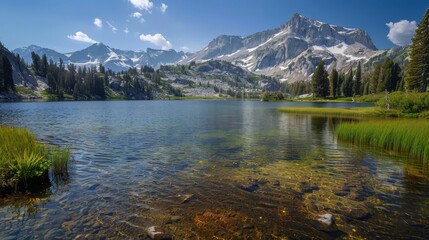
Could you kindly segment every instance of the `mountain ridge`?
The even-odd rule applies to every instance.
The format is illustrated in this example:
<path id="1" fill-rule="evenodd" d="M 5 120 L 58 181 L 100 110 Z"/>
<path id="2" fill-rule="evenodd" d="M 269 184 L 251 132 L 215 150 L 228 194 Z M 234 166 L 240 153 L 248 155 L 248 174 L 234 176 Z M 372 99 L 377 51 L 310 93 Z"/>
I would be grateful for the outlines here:
<path id="1" fill-rule="evenodd" d="M 322 60 L 326 63 L 328 70 L 332 69 L 334 65 L 341 71 L 346 69 L 360 61 L 367 61 L 371 58 L 384 52 L 376 49 L 368 32 L 358 28 L 349 28 L 330 24 L 311 19 L 296 12 L 288 22 L 278 27 L 255 33 L 247 36 L 221 35 L 208 43 L 207 47 L 197 52 L 180 63 L 188 63 L 192 61 L 202 62 L 214 59 L 229 61 L 254 73 L 275 77 L 284 81 L 308 80 L 318 63 Z"/>
<path id="2" fill-rule="evenodd" d="M 34 45 L 26 47 L 17 48 L 11 52 L 13 52 L 20 55 L 29 65 L 32 61 L 31 56 L 31 51 L 41 56 L 46 53 L 47 59 L 58 63 L 60 58 L 67 64 L 72 63 L 78 66 L 90 66 L 102 64 L 107 68 L 116 71 L 125 71 L 132 67 L 141 67 L 145 65 L 157 68 L 161 65 L 175 63 L 191 54 L 182 51 L 168 50 L 160 50 L 148 48 L 144 51 L 120 50 L 121 49 L 112 48 L 102 43 L 94 43 L 88 47 L 74 52 L 66 53 L 60 53 L 54 50 Z"/>

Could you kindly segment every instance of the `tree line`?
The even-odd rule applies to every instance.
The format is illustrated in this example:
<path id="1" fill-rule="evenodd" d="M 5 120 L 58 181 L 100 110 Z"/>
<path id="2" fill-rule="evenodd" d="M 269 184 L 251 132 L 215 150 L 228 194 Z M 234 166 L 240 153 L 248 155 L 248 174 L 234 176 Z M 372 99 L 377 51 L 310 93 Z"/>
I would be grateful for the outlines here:
<path id="1" fill-rule="evenodd" d="M 65 65 L 62 59 L 59 59 L 59 63 L 54 62 L 52 59 L 48 60 L 45 54 L 41 57 L 32 51 L 31 55 L 32 61 L 31 68 L 35 75 L 46 78 L 49 89 L 47 89 L 48 93 L 54 96 L 59 100 L 65 99 L 65 93 L 72 96 L 76 99 L 105 99 L 106 97 L 105 86 L 107 81 L 108 75 L 103 66 L 101 64 L 98 68 L 94 66 L 90 67 L 77 67 L 73 64 Z"/>
<path id="2" fill-rule="evenodd" d="M 373 94 L 383 92 L 403 91 L 416 92 L 426 92 L 429 79 L 429 10 L 428 8 L 418 28 L 410 46 L 410 61 L 405 70 L 388 58 L 381 64 L 375 65 L 373 71 L 364 77 L 362 75 L 361 63 L 359 62 L 355 71 L 351 66 L 348 73 L 340 73 L 334 68 L 329 75 L 326 71 L 323 60 L 318 64 L 311 78 L 311 91 L 314 97 L 337 97 L 341 96 L 346 97 L 361 95 Z"/>

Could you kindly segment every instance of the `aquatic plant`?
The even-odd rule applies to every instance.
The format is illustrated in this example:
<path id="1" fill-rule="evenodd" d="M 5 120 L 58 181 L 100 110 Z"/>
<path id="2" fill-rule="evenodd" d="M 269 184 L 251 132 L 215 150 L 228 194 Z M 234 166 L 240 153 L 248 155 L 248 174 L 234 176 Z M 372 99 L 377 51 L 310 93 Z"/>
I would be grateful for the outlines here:
<path id="1" fill-rule="evenodd" d="M 2 126 L 0 126 L 0 191 L 5 188 L 12 187 L 16 189 L 18 185 L 22 185 L 26 189 L 30 180 L 32 184 L 37 183 L 36 179 L 45 179 L 50 168 L 52 167 L 53 173 L 63 173 L 67 171 L 67 167 L 71 152 L 69 148 L 54 147 L 38 142 L 35 135 L 27 129 Z"/>
<path id="2" fill-rule="evenodd" d="M 70 158 L 71 152 L 71 151 L 70 147 L 64 148 L 57 147 L 53 147 L 51 150 L 51 160 L 53 172 L 56 174 L 63 174 L 68 172 L 68 162 Z"/>
<path id="3" fill-rule="evenodd" d="M 361 145 L 365 145 L 379 149 L 384 149 L 397 152 L 404 153 L 411 157 L 415 157 L 421 159 L 425 162 L 429 162 L 429 122 L 422 120 L 402 120 L 367 121 L 348 123 L 342 123 L 337 126 L 336 130 L 339 140 L 346 141 Z"/>

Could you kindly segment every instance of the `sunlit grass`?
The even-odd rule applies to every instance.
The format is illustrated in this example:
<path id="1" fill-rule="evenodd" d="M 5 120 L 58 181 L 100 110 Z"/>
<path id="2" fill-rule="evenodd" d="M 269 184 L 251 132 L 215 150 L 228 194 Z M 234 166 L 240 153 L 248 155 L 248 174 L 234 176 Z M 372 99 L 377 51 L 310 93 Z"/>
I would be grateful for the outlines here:
<path id="1" fill-rule="evenodd" d="M 327 108 L 305 107 L 288 107 L 278 109 L 283 112 L 289 113 L 300 114 L 308 114 L 322 116 L 327 116 L 348 117 L 396 117 L 400 116 L 400 112 L 396 110 L 389 110 L 376 107 L 351 108 Z"/>
<path id="2" fill-rule="evenodd" d="M 422 120 L 379 120 L 377 121 L 367 121 L 351 123 L 343 123 L 337 126 L 336 130 L 339 140 L 346 141 L 361 145 L 367 145 L 376 148 L 389 150 L 404 153 L 409 156 L 421 159 L 425 162 L 429 162 L 429 122 Z"/>
<path id="3" fill-rule="evenodd" d="M 34 179 L 47 173 L 52 166 L 53 173 L 64 173 L 67 171 L 67 167 L 71 152 L 69 148 L 64 149 L 59 147 L 54 147 L 38 142 L 35 135 L 26 129 L 2 126 L 0 126 L 0 189 L 6 185 L 11 186 L 20 183 L 26 185 L 30 179 Z"/>
<path id="4" fill-rule="evenodd" d="M 68 171 L 68 162 L 70 158 L 71 152 L 71 151 L 70 147 L 64 148 L 57 147 L 53 147 L 51 150 L 51 162 L 54 173 L 61 174 L 67 173 Z"/>

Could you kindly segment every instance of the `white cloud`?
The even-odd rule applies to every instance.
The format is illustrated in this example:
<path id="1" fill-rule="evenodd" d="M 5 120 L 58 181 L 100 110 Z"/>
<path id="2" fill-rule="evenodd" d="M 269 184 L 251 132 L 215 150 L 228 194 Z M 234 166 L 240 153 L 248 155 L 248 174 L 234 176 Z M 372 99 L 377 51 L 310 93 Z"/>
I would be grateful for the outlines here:
<path id="1" fill-rule="evenodd" d="M 141 10 L 145 10 L 149 12 L 151 12 L 151 10 L 153 7 L 153 3 L 149 0 L 129 0 L 130 3 L 136 8 Z"/>
<path id="2" fill-rule="evenodd" d="M 160 8 L 163 14 L 164 13 L 165 13 L 168 7 L 168 5 L 167 5 L 163 3 L 162 3 Z"/>
<path id="3" fill-rule="evenodd" d="M 103 24 L 103 21 L 101 19 L 97 18 L 94 19 L 94 23 L 98 28 L 102 28 Z"/>
<path id="4" fill-rule="evenodd" d="M 391 22 L 385 24 L 389 27 L 389 32 L 387 36 L 391 42 L 395 44 L 395 45 L 402 46 L 407 45 L 411 43 L 411 40 L 414 35 L 417 28 L 417 23 L 414 21 L 402 20 L 400 21 L 395 23 Z"/>
<path id="5" fill-rule="evenodd" d="M 77 41 L 88 43 L 97 43 L 97 41 L 96 41 L 91 38 L 86 34 L 85 33 L 78 31 L 80 32 L 77 32 L 73 35 L 68 35 L 67 37 L 70 39 Z"/>
<path id="6" fill-rule="evenodd" d="M 136 13 L 132 13 L 131 16 L 138 19 L 142 17 L 142 14 L 139 12 L 134 12 Z"/>
<path id="7" fill-rule="evenodd" d="M 106 21 L 106 22 L 109 27 L 113 32 L 113 33 L 117 33 L 116 32 L 118 29 L 108 21 Z"/>
<path id="8" fill-rule="evenodd" d="M 153 35 L 149 34 L 145 35 L 144 34 L 140 35 L 140 40 L 149 42 L 157 46 L 159 46 L 163 49 L 161 50 L 167 50 L 172 48 L 172 44 L 167 40 L 166 40 L 162 34 L 158 33 L 157 33 Z"/>
<path id="9" fill-rule="evenodd" d="M 186 46 L 182 46 L 181 48 L 180 46 L 180 49 L 186 52 L 190 50 L 190 48 Z"/>
<path id="10" fill-rule="evenodd" d="M 130 16 L 134 18 L 139 19 L 141 23 L 145 22 L 144 18 L 142 17 L 143 15 L 139 12 L 134 12 L 136 13 L 132 13 Z"/>
<path id="11" fill-rule="evenodd" d="M 124 30 L 124 33 L 127 34 L 129 33 L 129 30 L 127 26 Z"/>

